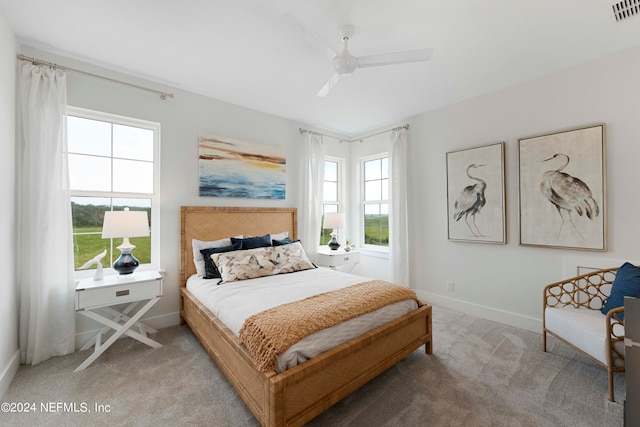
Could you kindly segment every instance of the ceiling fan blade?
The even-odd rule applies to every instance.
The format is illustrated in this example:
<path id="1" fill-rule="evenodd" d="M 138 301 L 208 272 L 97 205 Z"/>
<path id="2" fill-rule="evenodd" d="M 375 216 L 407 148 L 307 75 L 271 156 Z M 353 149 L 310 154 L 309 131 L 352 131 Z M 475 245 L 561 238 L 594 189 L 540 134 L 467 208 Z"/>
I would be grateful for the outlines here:
<path id="1" fill-rule="evenodd" d="M 334 73 L 325 84 L 319 91 L 317 94 L 318 97 L 325 97 L 335 86 L 338 82 L 340 78 L 340 76 L 338 73 Z"/>
<path id="2" fill-rule="evenodd" d="M 331 58 L 338 54 L 338 50 L 334 47 L 323 37 L 312 28 L 292 13 L 288 12 L 282 15 L 287 22 L 288 25 L 296 29 L 302 41 L 311 46 L 315 49 L 321 52 L 328 57 Z"/>
<path id="3" fill-rule="evenodd" d="M 358 58 L 359 63 L 359 67 L 370 67 L 406 63 L 428 61 L 431 57 L 434 49 L 428 48 L 426 49 L 422 49 L 382 54 L 366 56 Z"/>

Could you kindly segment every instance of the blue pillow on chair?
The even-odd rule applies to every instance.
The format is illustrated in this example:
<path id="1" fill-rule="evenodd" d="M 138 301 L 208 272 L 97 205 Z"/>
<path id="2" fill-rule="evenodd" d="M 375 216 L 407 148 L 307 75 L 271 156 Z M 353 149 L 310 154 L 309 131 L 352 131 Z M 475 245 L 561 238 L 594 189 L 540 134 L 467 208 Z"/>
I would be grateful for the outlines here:
<path id="1" fill-rule="evenodd" d="M 605 315 L 612 309 L 624 306 L 624 296 L 630 296 L 640 298 L 640 269 L 629 262 L 625 262 L 617 271 L 616 276 L 612 286 L 610 295 L 605 304 L 600 311 Z M 622 313 L 619 318 L 623 320 L 624 316 Z"/>

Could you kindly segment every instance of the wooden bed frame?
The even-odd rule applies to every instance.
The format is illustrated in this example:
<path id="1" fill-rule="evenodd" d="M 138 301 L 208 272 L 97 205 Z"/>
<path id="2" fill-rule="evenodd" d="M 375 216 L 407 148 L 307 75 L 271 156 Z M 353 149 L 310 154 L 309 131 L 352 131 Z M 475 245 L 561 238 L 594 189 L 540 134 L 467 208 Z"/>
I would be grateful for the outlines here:
<path id="1" fill-rule="evenodd" d="M 282 373 L 271 372 L 263 373 L 257 370 L 251 358 L 236 336 L 185 288 L 187 278 L 195 273 L 191 242 L 193 238 L 206 241 L 215 240 L 235 235 L 259 235 L 287 231 L 292 239 L 297 239 L 297 210 L 293 208 L 257 208 L 181 206 L 181 250 L 180 254 L 181 320 L 186 322 L 262 426 L 296 426 L 304 424 L 423 345 L 428 355 L 432 353 L 431 306 L 426 305 L 416 310 Z"/>

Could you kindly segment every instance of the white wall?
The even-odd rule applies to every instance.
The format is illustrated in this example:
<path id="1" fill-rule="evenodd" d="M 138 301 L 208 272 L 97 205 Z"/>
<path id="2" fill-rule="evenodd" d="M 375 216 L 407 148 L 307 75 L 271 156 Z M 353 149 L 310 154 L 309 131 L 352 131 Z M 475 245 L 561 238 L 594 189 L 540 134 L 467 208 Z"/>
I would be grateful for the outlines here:
<path id="1" fill-rule="evenodd" d="M 175 98 L 163 101 L 156 95 L 73 73 L 68 73 L 68 101 L 69 105 L 157 122 L 161 123 L 161 268 L 166 270 L 164 285 L 164 298 L 145 316 L 151 326 L 162 327 L 179 323 L 179 210 L 182 205 L 298 207 L 299 187 L 295 184 L 301 181 L 300 158 L 301 135 L 298 130 L 301 124 L 174 88 L 165 88 L 153 83 L 32 48 L 22 47 L 23 54 L 63 65 L 145 86 L 166 90 L 175 94 Z M 233 199 L 198 197 L 198 135 L 201 133 L 230 137 L 258 143 L 285 147 L 287 157 L 287 183 L 286 200 Z M 78 342 L 89 337 L 89 333 L 96 325 L 92 321 L 77 316 Z M 336 146 L 337 156 L 342 149 Z"/>
<path id="2" fill-rule="evenodd" d="M 539 330 L 541 290 L 545 284 L 562 278 L 575 262 L 606 263 L 640 257 L 635 255 L 638 232 L 634 216 L 640 201 L 633 191 L 633 183 L 638 182 L 636 120 L 640 91 L 634 80 L 640 70 L 640 49 L 630 51 L 410 119 L 409 166 L 411 281 L 422 298 L 435 304 L 447 305 L 534 330 Z M 162 124 L 161 169 L 161 267 L 166 270 L 165 297 L 149 314 L 150 323 L 160 327 L 176 323 L 178 318 L 179 205 L 298 206 L 300 139 L 298 129 L 301 124 L 179 90 L 170 90 L 177 96 L 172 100 L 162 101 L 154 95 L 86 77 L 69 74 L 69 101 L 71 105 L 158 122 Z M 518 246 L 517 159 L 517 138 L 598 122 L 607 122 L 609 252 L 601 253 L 522 247 Z M 448 242 L 447 237 L 445 152 L 499 141 L 506 141 L 508 245 L 500 245 Z M 287 197 L 284 201 L 202 198 L 198 196 L 198 158 L 197 137 L 199 133 L 210 133 L 285 147 L 287 151 Z M 347 181 L 354 190 L 348 196 L 350 213 L 349 238 L 355 233 L 359 208 L 357 190 L 357 158 L 386 151 L 388 134 L 345 145 L 327 139 L 327 154 L 347 158 L 350 169 Z M 152 83 L 31 48 L 22 48 L 24 54 L 143 85 L 161 87 Z M 388 280 L 388 259 L 364 252 L 356 272 Z M 447 279 L 455 282 L 455 293 L 444 291 Z M 80 332 L 87 332 L 92 326 L 79 322 Z"/>
<path id="3" fill-rule="evenodd" d="M 623 260 L 640 260 L 640 196 L 637 185 L 640 180 L 640 119 L 640 86 L 636 83 L 640 70 L 640 47 L 439 110 L 416 116 L 410 120 L 409 166 L 411 277 L 412 283 L 426 301 L 461 309 L 537 331 L 541 330 L 542 288 L 547 284 L 569 276 L 577 263 L 606 267 L 619 265 Z M 602 122 L 606 123 L 607 203 L 608 252 L 579 251 L 519 246 L 518 191 L 518 138 L 578 127 Z M 447 241 L 447 218 L 445 152 L 492 143 L 506 142 L 506 177 L 508 241 L 506 245 L 455 242 Z M 447 280 L 455 281 L 455 290 L 452 294 L 444 289 Z"/>
<path id="4" fill-rule="evenodd" d="M 18 300 L 15 249 L 17 242 L 15 230 L 16 221 L 15 210 L 16 201 L 15 197 L 16 173 L 15 163 L 16 153 L 15 146 L 16 102 L 16 65 L 17 43 L 15 37 L 6 20 L 4 13 L 0 8 L 0 91 L 1 95 L 0 100 L 0 199 L 4 201 L 0 206 L 0 243 L 0 258 L 3 262 L 3 278 L 0 282 L 0 326 L 0 385 L 0 397 L 4 395 L 19 366 L 18 335 Z"/>

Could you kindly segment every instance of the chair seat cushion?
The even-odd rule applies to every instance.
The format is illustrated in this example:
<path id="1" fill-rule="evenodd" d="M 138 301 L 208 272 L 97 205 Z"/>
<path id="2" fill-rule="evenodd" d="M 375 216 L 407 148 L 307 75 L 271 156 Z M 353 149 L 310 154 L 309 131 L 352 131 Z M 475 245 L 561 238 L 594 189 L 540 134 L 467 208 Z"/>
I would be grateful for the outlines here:
<path id="1" fill-rule="evenodd" d="M 609 340 L 606 329 L 606 317 L 598 310 L 593 310 L 585 308 L 574 308 L 570 307 L 560 308 L 553 308 L 547 307 L 545 310 L 545 325 L 547 330 L 557 335 L 596 359 L 606 365 L 607 363 L 607 341 Z M 616 325 L 620 330 L 614 330 L 614 332 L 624 335 L 624 331 L 621 325 Z"/>

